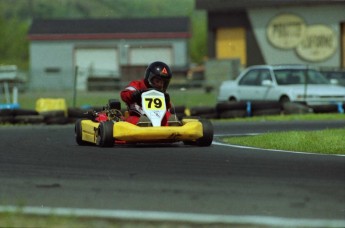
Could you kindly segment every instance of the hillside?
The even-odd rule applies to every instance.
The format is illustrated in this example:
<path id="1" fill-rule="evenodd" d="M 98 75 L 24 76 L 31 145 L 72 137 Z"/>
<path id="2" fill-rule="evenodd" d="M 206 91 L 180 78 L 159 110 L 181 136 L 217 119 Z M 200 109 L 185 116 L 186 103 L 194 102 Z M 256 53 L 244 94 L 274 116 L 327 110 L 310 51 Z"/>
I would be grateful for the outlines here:
<path id="1" fill-rule="evenodd" d="M 28 43 L 26 35 L 32 19 L 37 18 L 45 18 L 49 19 L 58 18 L 116 18 L 161 17 L 184 16 L 190 16 L 192 23 L 192 32 L 193 36 L 190 43 L 190 59 L 194 62 L 201 62 L 206 53 L 206 16 L 204 12 L 198 12 L 194 10 L 195 0 L 99 0 L 59 0 L 55 1 L 41 0 L 0 0 L 0 65 L 11 64 L 15 64 L 24 69 L 28 69 Z"/>

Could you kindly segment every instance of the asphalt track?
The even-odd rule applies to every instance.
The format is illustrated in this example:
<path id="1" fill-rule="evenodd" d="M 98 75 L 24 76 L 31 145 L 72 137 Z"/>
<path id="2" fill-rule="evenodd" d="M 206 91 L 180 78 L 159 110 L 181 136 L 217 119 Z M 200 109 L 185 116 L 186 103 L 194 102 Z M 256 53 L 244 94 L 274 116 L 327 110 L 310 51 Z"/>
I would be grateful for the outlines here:
<path id="1" fill-rule="evenodd" d="M 345 157 L 341 156 L 283 152 L 227 146 L 216 143 L 217 136 L 259 133 L 287 130 L 314 130 L 341 127 L 345 126 L 345 121 L 341 121 L 237 123 L 215 123 L 215 142 L 211 147 L 203 148 L 183 145 L 182 143 L 153 145 L 119 146 L 112 148 L 99 148 L 95 146 L 78 146 L 74 140 L 74 125 L 52 126 L 0 126 L 0 205 L 28 206 L 38 208 L 71 208 L 151 212 L 188 213 L 207 215 L 256 216 L 276 218 L 336 220 L 345 222 Z"/>

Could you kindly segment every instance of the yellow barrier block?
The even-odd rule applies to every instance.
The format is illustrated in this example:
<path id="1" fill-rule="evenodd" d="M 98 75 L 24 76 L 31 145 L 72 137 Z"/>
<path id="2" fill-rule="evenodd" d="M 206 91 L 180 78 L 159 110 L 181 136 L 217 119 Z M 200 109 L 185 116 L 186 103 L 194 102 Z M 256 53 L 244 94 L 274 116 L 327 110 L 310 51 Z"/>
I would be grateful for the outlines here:
<path id="1" fill-rule="evenodd" d="M 57 111 L 64 111 L 66 117 L 67 115 L 67 107 L 65 99 L 61 98 L 39 98 L 36 102 L 36 111 L 40 113 L 46 112 Z"/>

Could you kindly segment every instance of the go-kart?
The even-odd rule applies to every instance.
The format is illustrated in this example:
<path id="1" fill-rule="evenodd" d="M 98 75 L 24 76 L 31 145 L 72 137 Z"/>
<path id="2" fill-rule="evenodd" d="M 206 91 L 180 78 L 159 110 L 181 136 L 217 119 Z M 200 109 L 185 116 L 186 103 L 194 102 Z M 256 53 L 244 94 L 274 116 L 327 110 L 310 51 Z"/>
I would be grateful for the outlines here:
<path id="1" fill-rule="evenodd" d="M 124 115 L 121 111 L 121 102 L 115 99 L 110 99 L 102 111 L 91 111 L 91 117 L 87 119 L 78 119 L 75 124 L 75 138 L 78 145 L 87 145 L 94 144 L 103 147 L 112 147 L 117 144 L 148 143 L 167 143 L 182 142 L 186 145 L 192 145 L 205 147 L 212 145 L 213 135 L 213 126 L 210 120 L 196 117 L 184 117 L 179 120 L 173 112 L 168 120 L 168 126 L 161 126 L 161 122 L 166 113 L 165 94 L 156 90 L 150 90 L 142 93 L 141 98 L 143 116 L 141 115 L 139 121 L 136 125 L 125 121 L 127 110 Z"/>

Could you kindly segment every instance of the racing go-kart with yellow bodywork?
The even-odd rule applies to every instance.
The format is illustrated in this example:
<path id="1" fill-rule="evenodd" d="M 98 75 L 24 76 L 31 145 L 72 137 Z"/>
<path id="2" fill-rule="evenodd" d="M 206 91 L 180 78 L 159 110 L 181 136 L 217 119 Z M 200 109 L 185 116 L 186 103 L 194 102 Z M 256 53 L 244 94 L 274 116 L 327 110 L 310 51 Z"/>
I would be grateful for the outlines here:
<path id="1" fill-rule="evenodd" d="M 143 114 L 136 125 L 125 121 L 125 116 L 121 111 L 121 104 L 118 100 L 110 99 L 106 107 L 101 112 L 92 111 L 93 118 L 87 119 L 80 119 L 75 122 L 75 137 L 78 145 L 87 145 L 94 144 L 103 147 L 111 147 L 117 144 L 148 143 L 167 143 L 182 142 L 186 145 L 192 145 L 205 147 L 212 145 L 213 135 L 213 126 L 210 120 L 196 117 L 185 117 L 180 120 L 177 118 L 176 114 L 172 113 L 168 121 L 168 126 L 161 126 L 161 122 L 166 112 L 165 94 L 156 90 L 149 90 L 141 94 L 142 108 Z"/>

